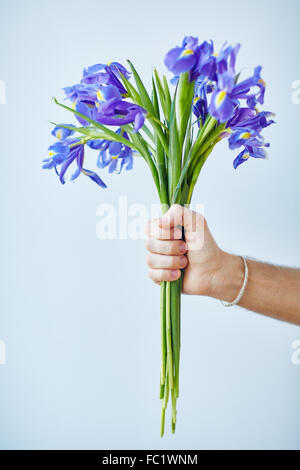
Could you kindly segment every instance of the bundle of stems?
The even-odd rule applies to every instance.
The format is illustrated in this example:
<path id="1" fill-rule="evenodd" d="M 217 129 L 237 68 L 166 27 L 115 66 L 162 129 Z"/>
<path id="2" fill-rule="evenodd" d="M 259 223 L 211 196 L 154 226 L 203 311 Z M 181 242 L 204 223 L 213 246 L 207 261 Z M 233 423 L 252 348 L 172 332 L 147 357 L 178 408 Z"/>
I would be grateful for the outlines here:
<path id="1" fill-rule="evenodd" d="M 135 82 L 135 86 L 126 79 L 124 75 L 120 74 L 129 99 L 134 103 L 144 108 L 147 113 L 146 122 L 137 133 L 131 124 L 124 125 L 120 128 L 129 135 L 129 140 L 107 127 L 71 108 L 54 100 L 58 105 L 68 110 L 87 121 L 90 125 L 86 127 L 61 126 L 75 131 L 81 135 L 81 144 L 93 139 L 106 139 L 119 142 L 130 147 L 143 157 L 150 169 L 157 190 L 163 214 L 172 204 L 190 205 L 194 188 L 201 170 L 216 143 L 220 140 L 226 126 L 207 114 L 204 122 L 200 119 L 193 122 L 192 108 L 194 95 L 195 82 L 190 81 L 189 72 L 181 73 L 172 98 L 166 77 L 161 78 L 158 72 L 154 70 L 152 81 L 152 93 L 148 93 L 138 73 L 132 63 L 128 60 Z M 161 358 L 160 381 L 160 397 L 162 405 L 160 433 L 164 435 L 166 409 L 169 401 L 171 402 L 171 430 L 175 433 L 176 421 L 176 405 L 179 393 L 180 333 L 181 299 L 183 272 L 181 278 L 177 281 L 161 283 L 160 325 L 161 329 Z"/>

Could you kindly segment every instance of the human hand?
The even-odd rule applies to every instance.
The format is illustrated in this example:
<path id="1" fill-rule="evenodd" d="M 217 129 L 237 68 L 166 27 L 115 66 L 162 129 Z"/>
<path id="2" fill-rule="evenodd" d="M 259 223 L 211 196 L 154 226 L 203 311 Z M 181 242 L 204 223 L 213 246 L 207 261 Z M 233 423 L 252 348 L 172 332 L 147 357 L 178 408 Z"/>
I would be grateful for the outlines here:
<path id="1" fill-rule="evenodd" d="M 213 237 L 203 216 L 179 205 L 173 205 L 161 218 L 150 221 L 146 229 L 147 236 L 146 247 L 149 252 L 146 260 L 149 267 L 149 276 L 156 283 L 163 281 L 175 281 L 181 277 L 181 269 L 185 268 L 183 283 L 183 292 L 187 294 L 203 295 L 222 298 L 222 285 L 227 285 L 226 278 L 229 266 L 234 265 L 241 269 L 241 262 L 234 256 L 230 255 L 219 248 Z M 182 231 L 180 227 L 184 227 L 185 241 L 181 241 Z M 226 293 L 225 297 L 231 294 Z"/>

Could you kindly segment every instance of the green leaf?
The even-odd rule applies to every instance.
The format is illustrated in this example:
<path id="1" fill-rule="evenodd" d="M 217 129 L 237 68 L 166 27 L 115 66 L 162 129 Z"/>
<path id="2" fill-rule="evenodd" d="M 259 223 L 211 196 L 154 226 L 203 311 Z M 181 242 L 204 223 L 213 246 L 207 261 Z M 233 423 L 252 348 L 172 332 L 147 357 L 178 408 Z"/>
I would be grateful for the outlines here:
<path id="1" fill-rule="evenodd" d="M 124 85 L 132 100 L 137 104 L 141 106 L 142 106 L 142 102 L 140 96 L 138 92 L 135 88 L 124 75 L 120 72 L 119 71 L 121 79 Z"/>
<path id="2" fill-rule="evenodd" d="M 166 105 L 167 112 L 170 114 L 171 109 L 171 105 L 172 101 L 170 92 L 167 79 L 166 76 L 163 76 L 164 92 L 165 93 Z"/>
<path id="3" fill-rule="evenodd" d="M 187 127 L 190 117 L 191 113 L 192 103 L 194 92 L 194 82 L 190 82 L 189 77 L 189 72 L 181 73 L 178 84 L 177 101 L 178 120 L 179 136 L 180 145 L 182 148 L 185 137 Z"/>
<path id="4" fill-rule="evenodd" d="M 169 193 L 170 199 L 173 195 L 173 193 L 180 177 L 181 169 L 181 153 L 179 145 L 179 138 L 177 125 L 176 112 L 175 106 L 177 91 L 177 87 L 172 104 L 170 119 L 169 152 L 169 169 L 168 173 L 169 179 Z"/>
<path id="5" fill-rule="evenodd" d="M 158 117 L 159 120 L 160 118 L 160 114 L 158 98 L 157 92 L 154 79 L 152 76 L 152 84 L 153 88 L 152 95 L 152 100 L 154 108 Z"/>
<path id="6" fill-rule="evenodd" d="M 155 184 L 159 195 L 160 197 L 160 190 L 159 179 L 157 169 L 149 152 L 148 146 L 147 144 L 140 134 L 138 132 L 132 134 L 132 138 L 137 150 L 145 160 L 149 167 Z"/>
<path id="7" fill-rule="evenodd" d="M 165 94 L 161 80 L 158 73 L 156 69 L 154 69 L 154 75 L 156 86 L 158 93 L 161 105 L 165 118 L 167 122 L 168 123 L 170 119 L 170 107 L 169 109 L 166 103 L 166 99 Z"/>
<path id="8" fill-rule="evenodd" d="M 82 127 L 70 126 L 61 124 L 57 124 L 53 122 L 49 122 L 54 125 L 59 127 L 68 129 L 85 135 L 90 137 L 94 139 L 103 139 L 105 134 L 101 132 L 96 128 L 92 126 L 86 127 Z"/>
<path id="9" fill-rule="evenodd" d="M 120 135 L 111 130 L 105 126 L 98 123 L 98 122 L 71 108 L 58 102 L 58 101 L 54 96 L 53 98 L 54 102 L 59 106 L 65 109 L 82 118 L 86 121 L 90 123 L 95 127 L 100 130 L 106 135 L 108 140 L 116 141 L 128 146 L 136 150 L 136 148 L 134 144 L 130 141 L 124 138 Z"/>
<path id="10" fill-rule="evenodd" d="M 133 65 L 129 59 L 128 61 L 129 65 L 133 74 L 137 87 L 139 94 L 141 99 L 142 105 L 150 114 L 157 117 L 155 111 L 154 107 L 146 89 L 138 73 Z"/>

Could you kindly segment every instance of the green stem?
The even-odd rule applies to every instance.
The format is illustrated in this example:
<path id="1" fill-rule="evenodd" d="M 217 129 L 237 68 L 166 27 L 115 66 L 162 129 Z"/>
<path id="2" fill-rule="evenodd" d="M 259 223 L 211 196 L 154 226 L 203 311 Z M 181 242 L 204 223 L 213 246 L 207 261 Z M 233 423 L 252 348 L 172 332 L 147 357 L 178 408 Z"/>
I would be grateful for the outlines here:
<path id="1" fill-rule="evenodd" d="M 161 377 L 160 381 L 161 385 L 165 385 L 166 362 L 166 284 L 165 282 L 161 282 L 161 296 L 160 313 L 160 317 L 161 339 Z"/>
<path id="2" fill-rule="evenodd" d="M 166 332 L 167 354 L 167 365 L 168 375 L 169 389 L 173 389 L 174 384 L 173 377 L 173 362 L 172 345 L 171 318 L 171 283 L 167 281 L 166 286 Z"/>

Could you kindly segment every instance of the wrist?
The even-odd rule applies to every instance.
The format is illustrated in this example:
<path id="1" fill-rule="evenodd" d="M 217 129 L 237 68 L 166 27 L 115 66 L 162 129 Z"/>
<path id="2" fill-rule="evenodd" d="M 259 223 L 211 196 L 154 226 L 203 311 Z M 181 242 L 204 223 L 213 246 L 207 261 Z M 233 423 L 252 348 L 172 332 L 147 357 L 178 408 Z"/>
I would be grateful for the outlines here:
<path id="1" fill-rule="evenodd" d="M 220 258 L 220 267 L 216 272 L 212 279 L 210 297 L 229 302 L 233 301 L 237 296 L 240 290 L 243 283 L 244 277 L 244 264 L 242 258 L 239 256 L 233 255 L 222 251 Z"/>

